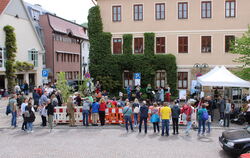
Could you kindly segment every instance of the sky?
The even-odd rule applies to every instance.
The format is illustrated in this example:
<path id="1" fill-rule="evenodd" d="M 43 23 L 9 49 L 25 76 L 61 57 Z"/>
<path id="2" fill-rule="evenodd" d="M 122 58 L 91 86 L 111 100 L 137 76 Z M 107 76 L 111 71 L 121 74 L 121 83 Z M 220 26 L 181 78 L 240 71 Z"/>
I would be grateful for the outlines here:
<path id="1" fill-rule="evenodd" d="M 31 4 L 39 4 L 43 7 L 42 8 L 52 13 L 54 13 L 58 16 L 68 20 L 76 20 L 76 23 L 81 24 L 85 22 L 87 22 L 88 10 L 93 6 L 94 6 L 91 0 L 23 0 Z"/>

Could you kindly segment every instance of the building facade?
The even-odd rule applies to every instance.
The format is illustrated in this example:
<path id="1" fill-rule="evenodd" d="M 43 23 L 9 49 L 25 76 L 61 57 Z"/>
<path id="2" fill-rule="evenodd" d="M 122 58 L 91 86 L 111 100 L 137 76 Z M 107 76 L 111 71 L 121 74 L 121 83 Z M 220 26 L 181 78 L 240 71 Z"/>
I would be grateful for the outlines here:
<path id="1" fill-rule="evenodd" d="M 192 81 L 209 70 L 217 65 L 223 65 L 229 68 L 236 68 L 239 64 L 232 61 L 239 56 L 229 52 L 231 41 L 237 37 L 241 37 L 243 33 L 247 31 L 250 23 L 250 12 L 249 8 L 250 4 L 250 0 L 162 0 L 101 0 L 96 1 L 100 7 L 104 30 L 104 32 L 111 32 L 112 36 L 112 53 L 115 55 L 122 54 L 122 47 L 123 41 L 122 36 L 125 34 L 133 34 L 133 54 L 140 54 L 144 53 L 144 39 L 143 35 L 146 31 L 155 33 L 155 54 L 172 54 L 176 56 L 178 71 L 177 75 L 178 81 L 177 80 L 178 89 L 185 89 L 189 90 L 193 88 Z M 160 71 L 156 73 L 156 86 L 163 86 L 167 84 L 166 77 L 166 73 Z M 124 72 L 124 85 L 133 83 L 133 75 L 128 72 Z"/>
<path id="2" fill-rule="evenodd" d="M 46 67 L 49 71 L 49 82 L 52 81 L 52 82 L 56 79 L 59 72 L 66 72 L 66 79 L 70 80 L 73 79 L 78 79 L 82 72 L 82 43 L 86 37 L 86 33 L 87 29 L 84 27 L 73 22 L 64 19 L 49 13 L 40 16 L 39 21 L 41 27 L 43 28 L 45 45 L 46 55 Z"/>
<path id="3" fill-rule="evenodd" d="M 42 57 L 44 53 L 44 49 L 39 37 L 33 25 L 32 24 L 31 19 L 26 9 L 22 0 L 1 0 L 0 3 L 0 88 L 2 89 L 7 87 L 7 80 L 5 76 L 5 62 L 6 58 L 5 49 L 5 33 L 3 29 L 6 25 L 11 25 L 15 29 L 17 48 L 16 57 L 16 61 L 32 63 L 34 65 L 34 69 L 27 72 L 26 71 L 20 72 L 16 72 L 17 76 L 16 80 L 18 84 L 22 85 L 25 81 L 31 86 L 37 86 L 42 84 L 42 71 L 43 67 L 42 61 Z"/>

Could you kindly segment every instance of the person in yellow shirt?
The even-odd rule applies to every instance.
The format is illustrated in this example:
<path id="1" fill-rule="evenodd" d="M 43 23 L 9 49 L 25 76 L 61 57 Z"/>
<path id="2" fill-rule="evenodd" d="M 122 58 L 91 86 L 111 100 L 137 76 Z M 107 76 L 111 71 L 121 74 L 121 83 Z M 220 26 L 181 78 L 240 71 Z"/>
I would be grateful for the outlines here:
<path id="1" fill-rule="evenodd" d="M 166 127 L 166 136 L 169 136 L 169 121 L 171 117 L 171 108 L 169 108 L 166 102 L 162 105 L 165 106 L 160 109 L 160 113 L 162 121 L 162 134 L 160 135 L 164 136 L 164 131 Z"/>

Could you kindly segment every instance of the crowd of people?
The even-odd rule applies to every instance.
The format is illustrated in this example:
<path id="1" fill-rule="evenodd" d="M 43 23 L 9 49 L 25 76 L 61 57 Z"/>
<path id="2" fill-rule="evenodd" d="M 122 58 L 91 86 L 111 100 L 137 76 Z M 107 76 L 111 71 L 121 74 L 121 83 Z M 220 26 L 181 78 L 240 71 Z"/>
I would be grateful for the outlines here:
<path id="1" fill-rule="evenodd" d="M 116 97 L 109 98 L 106 91 L 101 91 L 99 82 L 96 86 L 95 93 L 93 96 L 86 97 L 82 97 L 80 93 L 76 92 L 67 98 L 67 102 L 63 104 L 62 96 L 59 90 L 57 90 L 55 86 L 40 86 L 34 89 L 31 98 L 24 91 L 17 89 L 15 94 L 10 95 L 8 106 L 12 115 L 11 124 L 15 129 L 17 126 L 17 117 L 22 115 L 23 121 L 21 129 L 28 132 L 33 132 L 33 123 L 36 118 L 35 112 L 40 114 L 42 120 L 41 125 L 42 127 L 48 126 L 51 132 L 54 126 L 53 122 L 54 114 L 54 108 L 60 106 L 66 106 L 67 117 L 69 117 L 69 125 L 72 127 L 76 126 L 75 115 L 75 110 L 76 106 L 82 107 L 83 126 L 89 126 L 89 115 L 91 115 L 93 126 L 98 126 L 99 122 L 101 127 L 105 125 L 105 109 L 113 107 L 123 107 L 123 113 L 126 130 L 129 131 L 129 125 L 132 132 L 137 126 L 140 134 L 142 130 L 142 126 L 144 126 L 144 133 L 147 133 L 148 129 L 148 119 L 150 116 L 150 122 L 152 123 L 154 132 L 160 132 L 160 126 L 161 128 L 161 136 L 165 135 L 169 136 L 170 122 L 172 122 L 173 134 L 179 134 L 179 119 L 182 114 L 182 120 L 186 121 L 185 135 L 189 135 L 193 126 L 196 126 L 195 119 L 198 124 L 198 135 L 205 135 L 205 133 L 210 133 L 211 129 L 211 122 L 214 121 L 214 110 L 218 108 L 220 117 L 218 121 L 222 122 L 222 126 L 229 127 L 230 123 L 230 119 L 235 107 L 230 99 L 225 99 L 219 95 L 218 99 L 214 99 L 210 96 L 200 99 L 190 99 L 189 101 L 180 103 L 179 99 L 172 102 L 169 101 L 170 94 L 164 94 L 164 89 L 160 87 L 159 90 L 159 95 L 158 99 L 152 99 L 152 89 L 150 85 L 147 86 L 146 92 L 148 99 L 143 100 L 138 92 L 133 102 L 128 91 L 127 99 L 124 100 L 121 96 L 117 101 Z M 250 102 L 245 106 L 248 124 L 250 124 L 249 120 L 250 114 Z M 140 91 L 140 87 L 136 86 L 136 91 Z M 171 92 L 169 86 L 167 89 L 167 93 Z"/>

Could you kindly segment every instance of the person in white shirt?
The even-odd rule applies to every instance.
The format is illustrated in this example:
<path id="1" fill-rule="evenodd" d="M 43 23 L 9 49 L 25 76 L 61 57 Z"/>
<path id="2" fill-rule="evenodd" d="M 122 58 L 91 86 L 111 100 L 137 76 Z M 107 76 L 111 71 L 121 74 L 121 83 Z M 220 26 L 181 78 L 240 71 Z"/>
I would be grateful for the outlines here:
<path id="1" fill-rule="evenodd" d="M 24 101 L 21 105 L 21 113 L 23 117 L 23 121 L 22 128 L 21 129 L 25 131 L 27 128 L 27 123 L 25 119 L 24 112 L 25 114 L 25 109 L 28 104 L 28 98 L 24 98 Z"/>

